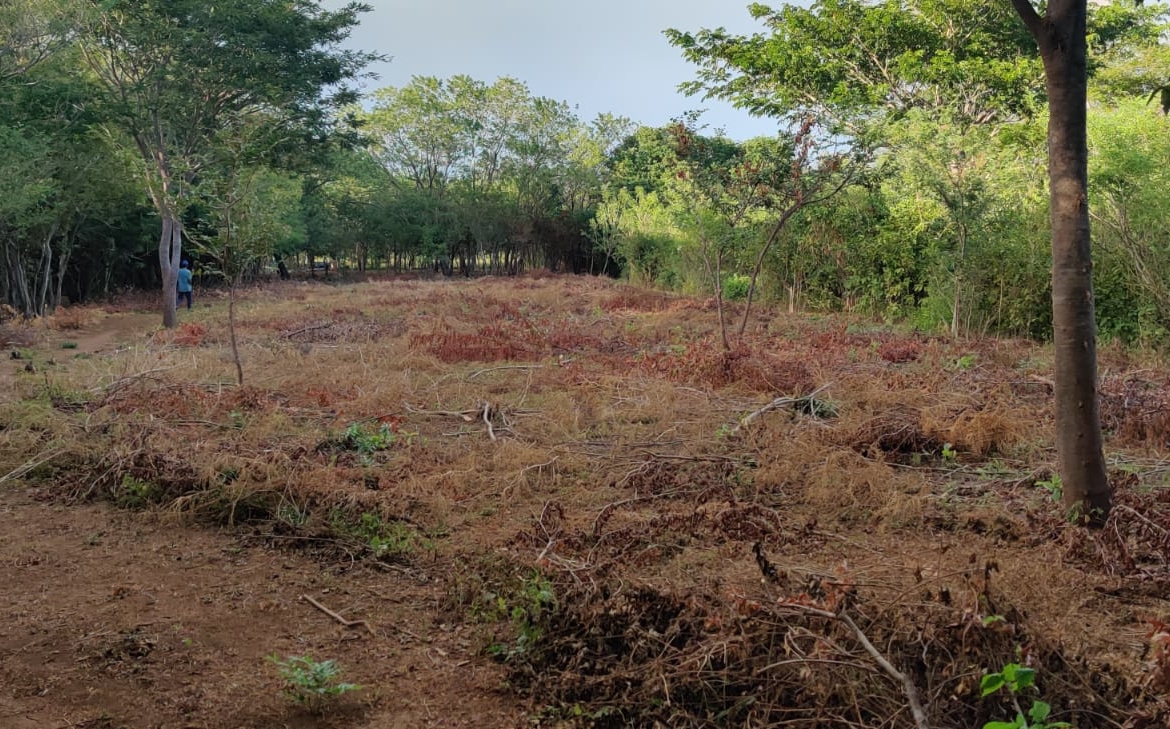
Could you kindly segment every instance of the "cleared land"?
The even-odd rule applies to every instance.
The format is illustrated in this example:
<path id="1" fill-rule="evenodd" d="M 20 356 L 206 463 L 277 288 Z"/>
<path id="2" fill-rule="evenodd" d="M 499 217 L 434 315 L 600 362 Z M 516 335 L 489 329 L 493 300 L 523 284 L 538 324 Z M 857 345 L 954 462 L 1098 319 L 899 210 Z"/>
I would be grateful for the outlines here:
<path id="1" fill-rule="evenodd" d="M 603 280 L 558 277 L 459 281 L 386 280 L 342 285 L 291 283 L 248 291 L 237 312 L 246 384 L 235 386 L 223 299 L 205 295 L 176 331 L 159 331 L 133 305 L 64 311 L 45 330 L 2 324 L 9 358 L 0 381 L 0 499 L 6 588 L 0 598 L 0 726 L 26 727 L 809 726 L 973 726 L 1016 715 L 1007 691 L 981 697 L 980 678 L 1013 662 L 1035 667 L 1037 687 L 1018 700 L 1025 710 L 1037 696 L 1053 706 L 1053 718 L 1085 727 L 1158 724 L 1167 718 L 1170 479 L 1170 369 L 1159 359 L 1105 348 L 1102 404 L 1117 507 L 1106 528 L 1093 533 L 1070 525 L 1052 496 L 1051 350 L 1025 341 L 949 341 L 844 318 L 760 312 L 738 350 L 719 351 L 713 302 L 647 291 Z M 309 710 L 285 699 L 270 654 L 335 659 L 360 688 Z"/>

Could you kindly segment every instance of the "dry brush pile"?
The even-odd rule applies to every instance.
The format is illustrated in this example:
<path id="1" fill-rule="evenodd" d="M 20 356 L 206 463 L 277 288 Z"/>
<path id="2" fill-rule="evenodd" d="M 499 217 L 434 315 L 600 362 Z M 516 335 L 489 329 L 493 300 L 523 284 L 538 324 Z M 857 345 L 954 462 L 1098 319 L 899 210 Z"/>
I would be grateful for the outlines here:
<path id="1" fill-rule="evenodd" d="M 146 333 L 116 353 L 83 358 L 23 344 L 3 412 L 0 480 L 27 483 L 52 499 L 106 499 L 183 518 L 241 525 L 280 548 L 306 547 L 326 558 L 441 562 L 448 577 L 446 618 L 480 624 L 485 654 L 502 662 L 537 725 L 704 727 L 807 726 L 978 726 L 1016 713 L 1007 691 L 981 696 L 980 678 L 1013 663 L 1035 668 L 1040 698 L 1054 706 L 1053 718 L 1086 727 L 1162 725 L 1170 679 L 1167 549 L 1170 545 L 1170 469 L 1160 457 L 1170 443 L 1169 369 L 1107 349 L 1102 403 L 1118 505 L 1104 530 L 1089 533 L 1068 524 L 1053 499 L 1050 351 L 1023 341 L 954 342 L 833 317 L 761 315 L 733 352 L 720 350 L 710 303 L 585 278 L 458 281 L 385 281 L 338 287 L 292 284 L 248 296 L 238 309 L 246 385 L 235 387 L 222 306 L 204 311 L 172 332 Z"/>

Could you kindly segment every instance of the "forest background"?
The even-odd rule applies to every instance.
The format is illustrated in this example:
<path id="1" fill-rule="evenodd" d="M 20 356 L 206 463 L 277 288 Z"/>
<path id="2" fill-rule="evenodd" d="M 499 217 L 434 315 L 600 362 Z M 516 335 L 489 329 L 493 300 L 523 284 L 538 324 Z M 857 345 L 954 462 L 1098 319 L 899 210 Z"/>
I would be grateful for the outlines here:
<path id="1" fill-rule="evenodd" d="M 315 3 L 248 0 L 227 7 L 199 2 L 12 0 L 0 8 L 0 299 L 25 317 L 139 288 L 166 290 L 180 256 L 192 260 L 203 286 L 274 274 L 277 260 L 309 273 L 322 258 L 342 270 L 511 275 L 535 268 L 624 277 L 636 283 L 723 299 L 755 298 L 790 310 L 848 311 L 960 335 L 1052 336 L 1043 70 L 1034 42 L 1010 4 L 967 0 L 823 0 L 808 8 L 751 6 L 760 34 L 738 37 L 719 30 L 667 30 L 664 37 L 697 66 L 690 92 L 717 96 L 778 122 L 780 134 L 739 141 L 704 126 L 701 115 L 683 112 L 666 127 L 644 127 L 612 114 L 579 120 L 569 102 L 534 96 L 522 80 L 424 77 L 361 97 L 354 89 L 377 54 L 346 50 L 343 43 L 368 8 L 358 4 L 327 11 Z M 1170 58 L 1165 5 L 1120 0 L 1090 4 L 1090 190 L 1098 325 L 1104 338 L 1160 348 L 1170 336 L 1170 241 L 1166 235 Z"/>

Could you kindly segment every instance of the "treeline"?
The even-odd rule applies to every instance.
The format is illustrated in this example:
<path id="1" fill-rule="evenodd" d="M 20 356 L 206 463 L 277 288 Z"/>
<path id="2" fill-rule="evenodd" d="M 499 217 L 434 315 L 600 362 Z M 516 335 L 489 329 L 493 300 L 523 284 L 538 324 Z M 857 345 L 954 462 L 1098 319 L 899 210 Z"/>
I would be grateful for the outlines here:
<path id="1" fill-rule="evenodd" d="M 809 8 L 752 6 L 762 33 L 740 37 L 718 30 L 668 31 L 668 38 L 697 68 L 691 91 L 722 97 L 777 122 L 776 137 L 729 140 L 692 113 L 663 128 L 646 128 L 609 114 L 583 122 L 565 102 L 534 96 L 520 80 L 425 77 L 360 98 L 347 87 L 376 56 L 341 49 L 364 9 L 357 4 L 329 13 L 310 1 L 247 0 L 215 7 L 195 0 L 11 0 L 0 10 L 0 300 L 27 316 L 131 287 L 167 287 L 180 256 L 235 282 L 279 261 L 330 259 L 350 269 L 509 275 L 532 269 L 624 276 L 643 284 L 789 308 L 852 311 L 965 335 L 995 333 L 1043 338 L 1051 334 L 1044 79 L 1036 48 L 1009 4 L 971 0 L 821 0 Z M 1119 0 L 1090 6 L 1092 210 L 1098 318 L 1102 335 L 1153 345 L 1165 345 L 1170 327 L 1170 199 L 1164 193 L 1170 168 L 1170 69 L 1165 6 Z"/>

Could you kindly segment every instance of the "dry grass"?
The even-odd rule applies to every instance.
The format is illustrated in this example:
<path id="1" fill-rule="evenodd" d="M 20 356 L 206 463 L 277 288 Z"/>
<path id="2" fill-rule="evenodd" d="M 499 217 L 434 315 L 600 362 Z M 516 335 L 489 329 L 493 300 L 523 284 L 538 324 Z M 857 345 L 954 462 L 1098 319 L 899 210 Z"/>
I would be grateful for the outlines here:
<path id="1" fill-rule="evenodd" d="M 506 645 L 516 689 L 532 697 L 534 721 L 550 727 L 577 706 L 592 726 L 843 726 L 908 725 L 907 698 L 897 682 L 882 674 L 839 615 L 851 615 L 879 649 L 912 678 L 935 725 L 968 726 L 1010 714 L 1003 699 L 978 697 L 978 675 L 1028 653 L 1041 670 L 1044 697 L 1081 726 L 1113 726 L 1101 716 L 1162 716 L 1163 701 L 1144 686 L 1167 672 L 1166 659 L 1143 657 L 1145 619 L 1170 620 L 1163 604 L 1133 599 L 1134 591 L 1170 586 L 1167 491 L 1167 368 L 1147 361 L 1141 370 L 1114 369 L 1105 380 L 1103 406 L 1122 506 L 1105 532 L 1092 538 L 1068 527 L 1037 482 L 1051 474 L 1048 351 L 1025 342 L 949 342 L 821 317 L 773 315 L 732 353 L 718 350 L 711 304 L 600 280 L 553 277 L 462 281 L 391 280 L 341 286 L 295 283 L 247 291 L 237 310 L 246 386 L 234 387 L 223 300 L 207 294 L 185 323 L 110 354 L 51 362 L 40 352 L 32 374 L 14 366 L 0 414 L 0 472 L 63 499 L 108 498 L 129 507 L 157 506 L 181 519 L 250 525 L 286 544 L 337 537 L 349 558 L 449 560 L 451 619 L 486 621 L 485 642 Z M 70 310 L 57 327 L 83 332 L 118 315 Z M 816 407 L 767 409 L 740 428 L 742 419 L 780 397 L 814 393 Z M 541 579 L 552 585 L 558 607 L 534 608 L 527 590 Z M 364 513 L 402 530 L 390 555 Z M 537 645 L 516 646 L 528 627 L 539 632 Z M 487 593 L 507 603 L 495 613 Z"/>

